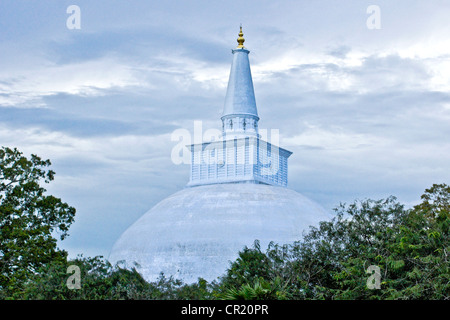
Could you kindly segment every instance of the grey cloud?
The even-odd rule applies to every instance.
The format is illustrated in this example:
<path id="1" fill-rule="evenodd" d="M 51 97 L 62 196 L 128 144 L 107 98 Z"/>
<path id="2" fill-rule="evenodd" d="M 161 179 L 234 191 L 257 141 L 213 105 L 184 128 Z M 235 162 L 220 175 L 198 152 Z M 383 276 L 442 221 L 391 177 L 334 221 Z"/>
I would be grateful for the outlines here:
<path id="1" fill-rule="evenodd" d="M 106 55 L 119 55 L 128 59 L 132 58 L 134 62 L 145 62 L 160 54 L 170 54 L 173 52 L 180 52 L 187 57 L 212 63 L 225 62 L 227 57 L 228 47 L 221 45 L 214 41 L 214 37 L 207 37 L 197 38 L 183 33 L 167 25 L 162 26 L 144 26 L 138 29 L 134 28 L 117 30 L 107 30 L 91 33 L 85 32 L 68 34 L 64 41 L 50 41 L 44 44 L 49 58 L 53 61 L 59 64 L 73 63 L 102 57 Z"/>
<path id="2" fill-rule="evenodd" d="M 342 45 L 331 49 L 327 51 L 327 55 L 328 54 L 334 57 L 340 58 L 342 59 L 346 57 L 349 52 L 351 52 L 351 47 L 346 45 Z"/>

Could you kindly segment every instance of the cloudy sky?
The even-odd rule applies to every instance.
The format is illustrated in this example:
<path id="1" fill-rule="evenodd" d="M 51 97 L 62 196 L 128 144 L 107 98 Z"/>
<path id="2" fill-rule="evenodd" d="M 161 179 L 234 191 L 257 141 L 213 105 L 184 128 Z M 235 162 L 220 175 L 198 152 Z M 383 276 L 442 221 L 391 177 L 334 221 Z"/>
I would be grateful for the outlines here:
<path id="1" fill-rule="evenodd" d="M 0 5 L 0 146 L 16 147 L 28 155 L 33 153 L 52 161 L 57 179 L 46 189 L 77 209 L 76 222 L 71 226 L 70 237 L 59 245 L 73 256 L 82 253 L 86 256 L 107 255 L 114 242 L 125 229 L 160 200 L 184 187 L 189 180 L 189 164 L 174 165 L 170 152 L 177 143 L 171 140 L 171 132 L 182 127 L 192 132 L 194 120 L 203 120 L 203 129 L 219 128 L 231 61 L 239 27 L 242 22 L 251 64 L 261 128 L 280 130 L 280 145 L 294 152 L 289 161 L 289 187 L 313 199 L 330 211 L 340 203 L 366 198 L 379 199 L 394 195 L 409 207 L 418 202 L 423 191 L 434 183 L 450 183 L 450 2 L 442 0 L 426 1 L 333 0 L 223 1 L 173 0 L 161 1 L 1 0 Z M 71 4 L 80 7 L 80 29 L 68 29 L 67 21 L 72 15 L 66 10 Z M 380 13 L 377 28 L 373 29 L 373 11 L 366 11 L 372 5 L 377 5 Z"/>

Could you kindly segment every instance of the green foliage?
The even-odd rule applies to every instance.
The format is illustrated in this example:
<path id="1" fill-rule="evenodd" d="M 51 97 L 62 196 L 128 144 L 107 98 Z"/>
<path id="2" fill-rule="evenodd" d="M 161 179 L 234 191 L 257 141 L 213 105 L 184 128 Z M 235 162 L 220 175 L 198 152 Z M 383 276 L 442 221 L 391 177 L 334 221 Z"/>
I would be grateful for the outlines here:
<path id="1" fill-rule="evenodd" d="M 276 277 L 273 281 L 269 281 L 262 278 L 256 279 L 254 280 L 253 284 L 245 284 L 241 285 L 239 289 L 233 287 L 226 289 L 223 293 L 218 296 L 224 300 L 287 300 L 287 294 L 285 290 L 285 286 L 283 286 L 281 277 Z"/>
<path id="2" fill-rule="evenodd" d="M 253 248 L 244 247 L 242 251 L 239 252 L 237 260 L 232 262 L 225 276 L 221 279 L 223 286 L 232 286 L 236 287 L 241 286 L 246 283 L 251 283 L 259 279 L 270 279 L 270 260 L 261 250 L 258 239 L 253 243 Z"/>
<path id="3" fill-rule="evenodd" d="M 196 283 L 188 285 L 171 277 L 167 278 L 162 273 L 157 281 L 148 283 L 142 277 L 135 268 L 125 269 L 118 266 L 113 266 L 106 260 L 101 257 L 87 258 L 81 256 L 65 263 L 51 264 L 46 266 L 31 278 L 24 290 L 23 298 L 27 299 L 64 300 L 162 300 L 175 299 L 184 300 L 197 299 L 213 299 L 211 287 L 215 284 L 208 284 L 205 280 L 201 279 Z M 66 283 L 69 276 L 67 269 L 71 265 L 77 265 L 81 271 L 81 289 L 69 289 Z"/>
<path id="4" fill-rule="evenodd" d="M 31 278 L 24 290 L 24 299 L 67 300 L 77 300 L 136 299 L 145 298 L 149 285 L 135 269 L 129 270 L 111 266 L 111 264 L 100 256 L 92 258 L 85 258 L 80 256 L 73 260 L 49 264 L 45 266 Z M 80 275 L 81 289 L 70 289 L 67 285 L 67 281 L 70 275 L 67 272 L 69 265 L 75 265 L 79 267 L 81 272 Z"/>
<path id="5" fill-rule="evenodd" d="M 383 236 L 376 235 L 372 237 L 378 240 L 358 258 L 348 261 L 343 264 L 346 270 L 357 268 L 365 262 L 379 266 L 382 272 L 381 290 L 369 290 L 361 285 L 357 285 L 364 277 L 361 271 L 357 272 L 348 272 L 339 283 L 341 284 L 341 290 L 335 292 L 337 298 L 406 299 L 448 299 L 450 294 L 450 273 L 448 257 L 449 243 L 449 229 L 450 213 L 449 209 L 450 189 L 447 185 L 434 185 L 421 197 L 424 201 L 410 210 L 405 210 L 397 219 L 393 219 L 391 224 Z M 383 214 L 388 215 L 388 210 Z"/>
<path id="6" fill-rule="evenodd" d="M 283 283 L 283 296 L 292 299 L 450 299 L 450 273 L 448 255 L 450 248 L 449 237 L 450 215 L 450 187 L 444 184 L 431 186 L 422 197 L 422 203 L 407 211 L 394 197 L 376 201 L 372 200 L 357 201 L 349 205 L 340 205 L 336 210 L 336 216 L 330 221 L 322 221 L 318 227 L 312 227 L 302 240 L 290 245 L 282 245 L 270 244 L 265 254 L 258 246 L 253 249 L 246 248 L 232 265 L 223 281 L 222 296 L 228 299 L 257 299 L 267 293 L 270 284 Z M 380 289 L 371 288 L 366 284 L 371 274 L 366 271 L 370 265 L 380 267 Z"/>
<path id="7" fill-rule="evenodd" d="M 166 278 L 164 274 L 161 274 L 158 280 L 150 283 L 151 291 L 150 299 L 165 300 L 208 300 L 215 299 L 215 294 L 218 284 L 215 282 L 209 283 L 200 277 L 196 283 L 186 284 L 180 280 L 176 280 L 172 277 Z"/>
<path id="8" fill-rule="evenodd" d="M 69 227 L 73 221 L 76 210 L 52 195 L 45 195 L 46 191 L 40 184 L 43 182 L 48 183 L 54 179 L 54 171 L 45 169 L 51 164 L 49 160 L 44 160 L 33 154 L 29 160 L 16 149 L 0 148 L 0 290 L 4 297 L 20 298 L 22 294 L 21 290 L 30 277 L 42 267 L 49 263 L 56 261 L 64 261 L 66 257 L 66 252 L 59 250 L 52 233 L 58 233 L 61 239 L 65 239 Z"/>

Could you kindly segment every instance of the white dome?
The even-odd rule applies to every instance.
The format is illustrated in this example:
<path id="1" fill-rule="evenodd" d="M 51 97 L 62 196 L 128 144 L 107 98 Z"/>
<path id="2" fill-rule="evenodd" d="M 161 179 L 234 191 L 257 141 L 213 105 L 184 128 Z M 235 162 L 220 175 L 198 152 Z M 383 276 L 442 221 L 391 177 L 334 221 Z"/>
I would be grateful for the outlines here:
<path id="1" fill-rule="evenodd" d="M 188 283 L 195 282 L 200 277 L 211 281 L 224 274 L 230 262 L 235 260 L 244 246 L 251 246 L 256 239 L 260 241 L 262 250 L 266 248 L 270 241 L 281 244 L 286 244 L 301 239 L 302 232 L 312 225 L 317 225 L 319 221 L 329 220 L 331 216 L 317 204 L 295 191 L 282 187 L 259 184 L 216 184 L 187 188 L 182 190 L 161 201 L 139 219 L 123 233 L 113 247 L 108 260 L 112 263 L 125 260 L 127 267 L 133 267 L 134 262 L 139 263 L 137 269 L 147 281 L 154 281 L 162 271 L 167 276 L 171 275 Z"/>

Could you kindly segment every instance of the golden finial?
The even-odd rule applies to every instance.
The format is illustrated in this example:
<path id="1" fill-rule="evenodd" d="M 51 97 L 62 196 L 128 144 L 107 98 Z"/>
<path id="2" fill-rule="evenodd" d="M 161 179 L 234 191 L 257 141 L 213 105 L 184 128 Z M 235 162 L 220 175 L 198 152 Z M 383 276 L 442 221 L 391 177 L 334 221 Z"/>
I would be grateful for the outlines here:
<path id="1" fill-rule="evenodd" d="M 238 35 L 239 36 L 237 40 L 238 44 L 237 48 L 239 49 L 244 48 L 243 42 L 244 44 L 245 40 L 243 37 L 242 26 L 241 24 L 240 27 L 240 31 Z"/>

